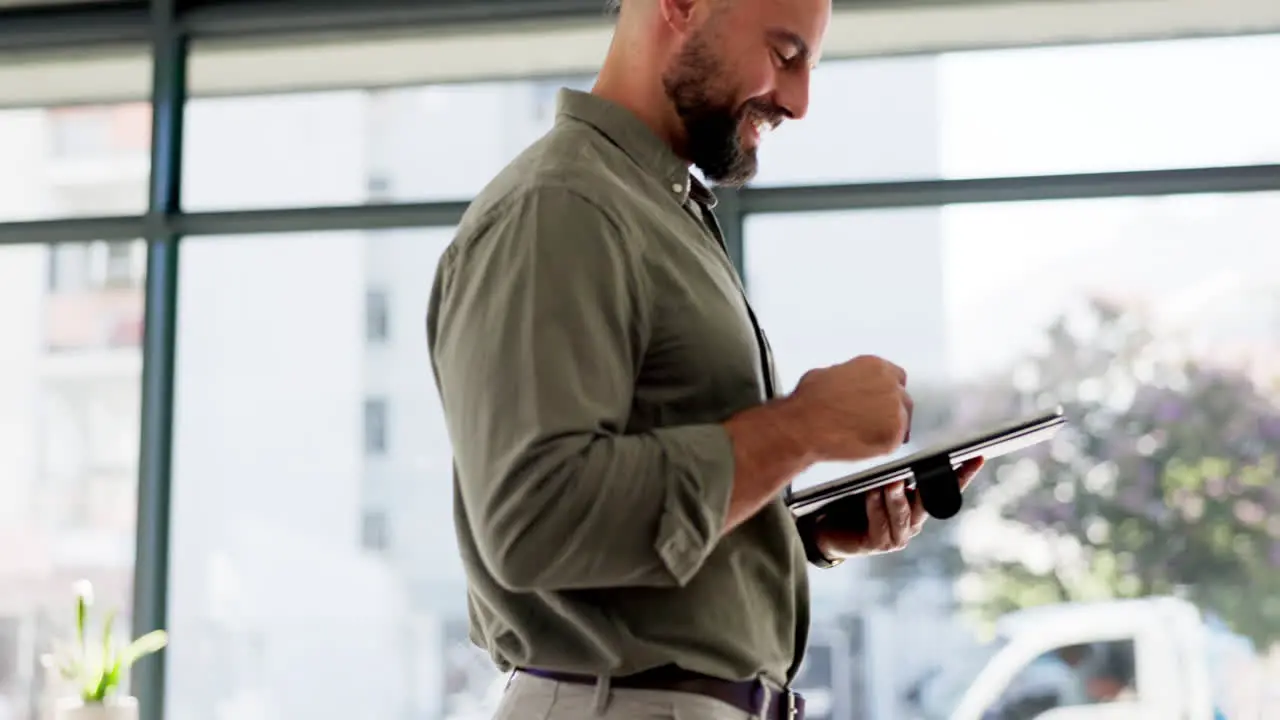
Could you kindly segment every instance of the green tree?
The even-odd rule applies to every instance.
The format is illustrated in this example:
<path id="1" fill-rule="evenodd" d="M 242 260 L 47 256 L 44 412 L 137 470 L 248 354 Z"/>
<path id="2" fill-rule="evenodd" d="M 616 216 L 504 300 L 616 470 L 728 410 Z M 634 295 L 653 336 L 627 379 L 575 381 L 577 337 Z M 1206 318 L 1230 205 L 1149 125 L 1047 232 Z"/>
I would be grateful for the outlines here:
<path id="1" fill-rule="evenodd" d="M 1188 359 L 1182 347 L 1154 335 L 1137 315 L 1109 302 L 1095 301 L 1082 311 L 1062 318 L 1047 329 L 1041 349 L 1014 368 L 1012 376 L 957 395 L 952 423 L 967 427 L 984 426 L 1055 403 L 1063 405 L 1071 422 L 1054 441 L 991 463 L 970 504 L 1025 531 L 1025 542 L 1012 542 L 1006 551 L 965 558 L 985 588 L 982 609 L 990 615 L 1043 603 L 1179 593 L 1264 646 L 1280 640 L 1280 483 L 1276 483 L 1280 435 L 1280 409 L 1273 398 L 1246 375 Z"/>

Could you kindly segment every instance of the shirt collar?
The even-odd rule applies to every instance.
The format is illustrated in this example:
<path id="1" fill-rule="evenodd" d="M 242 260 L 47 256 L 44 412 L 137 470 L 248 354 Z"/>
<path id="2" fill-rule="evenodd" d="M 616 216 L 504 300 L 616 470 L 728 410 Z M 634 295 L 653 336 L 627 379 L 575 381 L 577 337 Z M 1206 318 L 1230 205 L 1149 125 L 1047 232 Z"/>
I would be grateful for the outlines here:
<path id="1" fill-rule="evenodd" d="M 671 147 L 634 114 L 622 106 L 593 94 L 563 87 L 557 97 L 557 123 L 569 118 L 589 124 L 660 181 L 682 205 L 691 198 L 709 208 L 716 206 L 716 197 L 709 189 L 689 172 L 688 163 L 674 153 Z"/>

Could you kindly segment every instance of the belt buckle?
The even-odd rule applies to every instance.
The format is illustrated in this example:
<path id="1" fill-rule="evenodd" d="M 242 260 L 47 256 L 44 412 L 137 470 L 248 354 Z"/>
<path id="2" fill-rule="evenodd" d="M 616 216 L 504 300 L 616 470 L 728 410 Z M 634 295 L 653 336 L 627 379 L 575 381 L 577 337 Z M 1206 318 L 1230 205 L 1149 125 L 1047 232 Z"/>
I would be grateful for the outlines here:
<path id="1" fill-rule="evenodd" d="M 797 720 L 798 711 L 795 692 L 790 688 L 785 688 L 784 691 L 786 696 L 785 703 L 787 720 Z"/>

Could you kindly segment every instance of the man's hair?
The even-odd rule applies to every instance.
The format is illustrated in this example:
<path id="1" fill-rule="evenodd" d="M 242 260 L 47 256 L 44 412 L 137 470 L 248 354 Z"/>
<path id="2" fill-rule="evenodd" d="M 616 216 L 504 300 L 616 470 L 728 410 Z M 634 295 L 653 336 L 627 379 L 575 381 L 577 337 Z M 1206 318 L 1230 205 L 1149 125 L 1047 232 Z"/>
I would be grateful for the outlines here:
<path id="1" fill-rule="evenodd" d="M 1083 660 L 1092 654 L 1092 647 L 1088 644 L 1077 644 L 1059 648 L 1057 652 L 1060 658 L 1068 663 L 1073 665 Z"/>

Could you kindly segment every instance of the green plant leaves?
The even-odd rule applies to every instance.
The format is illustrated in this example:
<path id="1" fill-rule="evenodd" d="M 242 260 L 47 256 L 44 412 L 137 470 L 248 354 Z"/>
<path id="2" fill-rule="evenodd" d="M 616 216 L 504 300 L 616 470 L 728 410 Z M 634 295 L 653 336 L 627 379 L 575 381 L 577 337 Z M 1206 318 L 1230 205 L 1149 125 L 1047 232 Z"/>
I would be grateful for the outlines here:
<path id="1" fill-rule="evenodd" d="M 168 639 L 166 631 L 162 630 L 156 630 L 145 634 L 133 641 L 130 645 L 126 647 L 121 657 L 121 662 L 126 668 L 131 666 L 137 659 L 161 650 L 167 645 Z"/>
<path id="2" fill-rule="evenodd" d="M 90 648 L 88 638 L 89 616 L 93 604 L 92 587 L 86 580 L 75 584 L 75 636 L 73 645 L 55 641 L 53 654 L 50 660 L 62 676 L 78 685 L 82 703 L 101 704 L 119 688 L 125 674 L 138 659 L 161 650 L 167 645 L 169 635 L 163 630 L 156 630 L 145 634 L 121 649 L 113 640 L 116 614 L 115 610 L 108 611 L 103 620 L 99 645 Z"/>

